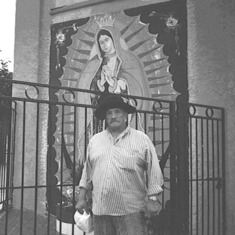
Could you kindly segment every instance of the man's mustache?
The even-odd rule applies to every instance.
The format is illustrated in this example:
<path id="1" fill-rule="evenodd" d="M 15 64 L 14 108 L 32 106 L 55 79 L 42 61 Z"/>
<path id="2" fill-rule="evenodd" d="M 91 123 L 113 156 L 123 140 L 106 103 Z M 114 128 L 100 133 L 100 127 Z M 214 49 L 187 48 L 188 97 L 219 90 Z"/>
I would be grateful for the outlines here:
<path id="1" fill-rule="evenodd" d="M 117 119 L 111 119 L 110 122 L 111 124 L 113 122 L 117 122 Z"/>

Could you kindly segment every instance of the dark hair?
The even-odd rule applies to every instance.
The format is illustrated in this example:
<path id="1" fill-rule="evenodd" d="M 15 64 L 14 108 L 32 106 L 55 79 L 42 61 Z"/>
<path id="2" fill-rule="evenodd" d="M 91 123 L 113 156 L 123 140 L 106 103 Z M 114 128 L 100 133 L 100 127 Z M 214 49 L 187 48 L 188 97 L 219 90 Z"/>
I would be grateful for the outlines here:
<path id="1" fill-rule="evenodd" d="M 113 38 L 111 34 L 108 30 L 102 29 L 98 32 L 97 36 L 97 40 L 100 52 L 101 52 L 101 56 L 103 59 L 104 54 L 105 53 L 101 50 L 99 42 L 99 38 L 103 35 L 106 35 L 112 39 L 113 42 Z"/>

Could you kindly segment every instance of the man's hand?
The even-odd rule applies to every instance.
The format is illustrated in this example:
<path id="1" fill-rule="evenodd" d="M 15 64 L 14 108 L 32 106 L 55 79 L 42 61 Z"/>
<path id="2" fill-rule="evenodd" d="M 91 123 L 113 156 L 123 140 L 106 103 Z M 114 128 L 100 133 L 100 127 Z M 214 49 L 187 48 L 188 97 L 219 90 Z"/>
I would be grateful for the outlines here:
<path id="1" fill-rule="evenodd" d="M 79 197 L 78 201 L 76 205 L 76 211 L 77 209 L 79 213 L 83 214 L 83 210 L 84 210 L 88 213 L 89 210 L 86 199 L 87 191 L 85 188 L 80 188 L 79 193 Z"/>
<path id="2" fill-rule="evenodd" d="M 81 214 L 83 214 L 83 210 L 84 210 L 88 213 L 87 203 L 85 199 L 79 199 L 76 205 L 76 210 Z"/>
<path id="3" fill-rule="evenodd" d="M 147 203 L 146 210 L 145 214 L 147 218 L 149 218 L 153 215 L 156 215 L 158 213 L 159 209 L 158 201 L 156 199 L 156 201 L 149 199 L 148 199 Z"/>

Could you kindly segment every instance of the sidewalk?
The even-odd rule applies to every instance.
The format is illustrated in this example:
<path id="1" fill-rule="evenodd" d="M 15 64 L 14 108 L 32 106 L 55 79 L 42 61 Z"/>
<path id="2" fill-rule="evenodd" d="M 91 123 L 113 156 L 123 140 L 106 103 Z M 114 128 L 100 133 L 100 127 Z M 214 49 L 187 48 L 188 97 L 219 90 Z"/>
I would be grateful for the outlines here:
<path id="1" fill-rule="evenodd" d="M 4 213 L 0 215 L 0 234 L 3 235 L 54 235 L 58 234 L 56 231 L 56 218 L 53 216 L 49 216 L 49 220 L 47 215 L 43 216 L 44 215 L 37 215 L 36 218 L 36 229 L 34 225 L 35 223 L 35 218 L 34 211 L 24 210 L 22 216 L 20 210 L 14 209 L 9 209 L 7 217 L 5 211 Z M 6 218 L 7 220 L 7 229 L 6 226 Z"/>

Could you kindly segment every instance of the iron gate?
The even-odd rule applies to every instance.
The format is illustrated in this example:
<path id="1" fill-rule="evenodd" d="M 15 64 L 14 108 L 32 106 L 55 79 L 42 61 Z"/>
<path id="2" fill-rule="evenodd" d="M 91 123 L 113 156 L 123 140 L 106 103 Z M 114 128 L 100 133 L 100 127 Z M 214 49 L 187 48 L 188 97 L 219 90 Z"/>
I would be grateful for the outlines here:
<path id="1" fill-rule="evenodd" d="M 66 234 L 69 230 L 71 234 L 78 234 L 73 222 L 74 207 L 77 195 L 75 188 L 79 181 L 86 152 L 86 147 L 90 137 L 102 129 L 103 124 L 96 121 L 93 116 L 93 106 L 81 101 L 88 97 L 97 95 L 97 93 L 87 90 L 23 82 L 14 80 L 15 97 L 0 96 L 1 101 L 17 102 L 17 119 L 16 123 L 14 172 L 7 172 L 9 180 L 1 186 L 1 192 L 13 191 L 12 200 L 10 204 L 8 198 L 2 200 L 5 210 L 0 219 L 0 234 Z M 224 202 L 225 195 L 224 176 L 224 110 L 216 107 L 189 104 L 132 96 L 125 96 L 131 103 L 137 106 L 138 114 L 131 118 L 130 125 L 147 133 L 152 140 L 156 148 L 165 179 L 164 190 L 159 199 L 160 213 L 149 221 L 149 234 L 165 235 L 170 234 L 202 234 L 225 235 L 224 221 L 225 217 Z M 7 169 L 12 169 L 12 162 L 10 160 Z M 13 129 L 9 125 L 9 134 Z"/>
<path id="2" fill-rule="evenodd" d="M 224 109 L 212 106 L 198 105 L 192 104 L 188 104 L 188 110 L 189 120 L 188 124 L 189 128 L 189 141 L 188 170 L 189 182 L 188 186 L 189 196 L 189 216 L 190 234 L 222 235 L 226 234 L 225 227 L 225 167 L 224 162 L 225 152 L 224 145 L 225 147 L 224 118 Z"/>
<path id="3" fill-rule="evenodd" d="M 13 183 L 11 175 L 13 174 L 14 150 L 14 136 L 16 112 L 16 106 L 15 102 L 12 103 L 6 100 L 1 100 L 0 103 L 0 183 L 1 187 L 0 192 L 0 211 L 4 210 L 4 206 L 7 200 L 10 205 L 13 198 L 12 191 L 12 189 Z M 9 190 L 5 189 L 6 185 L 10 185 Z"/>

